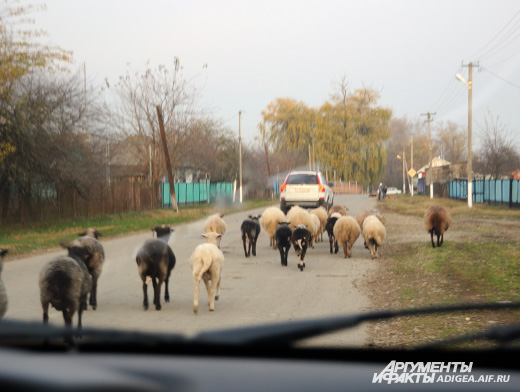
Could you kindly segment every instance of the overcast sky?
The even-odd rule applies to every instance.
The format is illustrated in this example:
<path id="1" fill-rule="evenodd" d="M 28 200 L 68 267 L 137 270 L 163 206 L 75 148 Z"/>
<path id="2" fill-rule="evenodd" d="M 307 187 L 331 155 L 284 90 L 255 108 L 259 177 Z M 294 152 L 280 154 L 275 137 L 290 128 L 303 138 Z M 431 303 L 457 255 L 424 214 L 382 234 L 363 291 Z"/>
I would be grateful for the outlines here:
<path id="1" fill-rule="evenodd" d="M 74 51 L 75 67 L 85 63 L 89 80 L 101 85 L 106 78 L 113 83 L 129 69 L 144 70 L 148 61 L 152 67 L 170 64 L 178 57 L 186 73 L 203 92 L 203 104 L 238 134 L 238 111 L 243 110 L 242 129 L 244 140 L 249 141 L 256 135 L 261 111 L 277 97 L 289 97 L 319 108 L 334 90 L 333 83 L 346 75 L 353 89 L 366 85 L 381 91 L 380 105 L 390 108 L 395 116 L 406 116 L 412 120 L 427 112 L 436 112 L 435 123 L 451 120 L 467 126 L 467 87 L 454 78 L 458 72 L 467 80 L 468 69 L 460 65 L 473 61 L 480 64 L 473 77 L 473 126 L 476 144 L 487 111 L 496 117 L 518 138 L 520 134 L 520 1 L 513 0 L 422 1 L 418 0 L 308 1 L 214 1 L 47 0 L 47 11 L 34 15 L 37 26 L 48 31 L 50 43 Z"/>

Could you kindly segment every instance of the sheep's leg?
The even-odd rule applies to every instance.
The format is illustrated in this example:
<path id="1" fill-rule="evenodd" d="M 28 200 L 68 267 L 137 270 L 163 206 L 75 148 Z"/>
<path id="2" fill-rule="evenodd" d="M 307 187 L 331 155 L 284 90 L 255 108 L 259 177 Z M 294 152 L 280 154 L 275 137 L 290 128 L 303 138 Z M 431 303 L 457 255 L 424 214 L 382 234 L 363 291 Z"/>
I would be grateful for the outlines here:
<path id="1" fill-rule="evenodd" d="M 144 294 L 143 305 L 144 309 L 147 310 L 149 305 L 148 302 L 147 288 L 146 279 L 143 279 L 143 296 Z"/>
<path id="2" fill-rule="evenodd" d="M 89 303 L 94 311 L 97 307 L 97 284 L 98 278 L 97 274 L 93 274 L 92 277 L 92 288 L 90 294 Z"/>
<path id="3" fill-rule="evenodd" d="M 279 251 L 281 258 L 281 264 L 282 266 L 286 265 L 284 263 L 284 255 L 285 251 L 284 251 L 283 247 L 280 246 L 278 249 L 279 249 Z"/>
<path id="4" fill-rule="evenodd" d="M 199 313 L 198 312 L 198 300 L 199 294 L 200 282 L 196 274 L 195 273 L 193 277 L 194 281 L 194 305 L 193 309 L 195 314 Z"/>
<path id="5" fill-rule="evenodd" d="M 290 246 L 287 246 L 284 253 L 284 259 L 283 257 L 284 265 L 287 266 L 288 264 L 288 256 L 290 248 Z"/>
<path id="6" fill-rule="evenodd" d="M 220 274 L 219 276 L 216 288 L 215 300 L 218 300 L 220 295 L 220 287 L 221 281 Z"/>
<path id="7" fill-rule="evenodd" d="M 162 279 L 159 278 L 155 278 L 151 281 L 153 282 L 154 294 L 154 304 L 156 308 L 156 310 L 161 310 L 160 297 L 161 286 L 162 284 Z"/>
<path id="8" fill-rule="evenodd" d="M 348 243 L 347 246 L 347 257 L 351 258 L 349 257 L 351 257 L 352 244 Z"/>
<path id="9" fill-rule="evenodd" d="M 440 246 L 443 244 L 443 235 L 441 235 L 440 244 L 437 245 Z"/>
<path id="10" fill-rule="evenodd" d="M 243 246 L 246 259 L 248 257 L 248 253 L 246 247 L 246 236 L 244 233 L 242 236 Z"/>
<path id="11" fill-rule="evenodd" d="M 169 283 L 169 278 L 166 278 L 164 282 L 165 282 L 165 294 L 164 298 L 165 302 L 169 302 L 170 300 L 168 285 Z"/>
<path id="12" fill-rule="evenodd" d="M 345 241 L 344 243 L 342 243 L 343 252 L 344 254 L 344 258 L 347 258 L 348 253 L 347 244 Z"/>
<path id="13" fill-rule="evenodd" d="M 259 233 L 258 232 L 253 241 L 253 245 L 252 250 L 254 256 L 256 256 L 256 246 L 258 238 Z"/>
<path id="14" fill-rule="evenodd" d="M 217 271 L 211 279 L 211 285 L 208 291 L 209 308 L 210 312 L 214 310 L 215 292 L 216 287 L 218 282 L 220 279 L 220 275 Z"/>
<path id="15" fill-rule="evenodd" d="M 339 245 L 337 240 L 335 238 L 334 241 L 334 254 L 337 254 L 339 249 Z"/>
<path id="16" fill-rule="evenodd" d="M 333 237 L 329 236 L 330 253 L 331 254 L 333 254 Z"/>
<path id="17" fill-rule="evenodd" d="M 43 324 L 48 324 L 49 317 L 48 314 L 49 306 L 49 302 L 45 302 L 47 303 L 42 303 L 43 313 Z"/>
<path id="18" fill-rule="evenodd" d="M 248 257 L 252 256 L 251 255 L 252 245 L 252 238 L 251 240 L 248 236 Z"/>
<path id="19" fill-rule="evenodd" d="M 435 245 L 433 237 L 434 235 L 434 230 L 431 230 L 430 233 L 431 235 L 431 239 L 432 247 L 435 248 Z"/>

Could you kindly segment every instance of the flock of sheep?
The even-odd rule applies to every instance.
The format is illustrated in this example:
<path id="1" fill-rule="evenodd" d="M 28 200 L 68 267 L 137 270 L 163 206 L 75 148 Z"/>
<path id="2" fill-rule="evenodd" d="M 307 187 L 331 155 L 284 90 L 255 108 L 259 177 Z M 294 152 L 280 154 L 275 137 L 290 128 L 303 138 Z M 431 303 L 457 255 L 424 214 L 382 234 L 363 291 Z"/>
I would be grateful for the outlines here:
<path id="1" fill-rule="evenodd" d="M 328 212 L 322 207 L 308 211 L 296 205 L 286 215 L 277 207 L 269 207 L 260 215 L 251 215 L 242 222 L 241 229 L 245 257 L 256 256 L 256 245 L 262 226 L 268 234 L 271 248 L 280 250 L 281 266 L 286 266 L 290 247 L 294 247 L 298 260 L 298 267 L 302 272 L 305 267 L 305 257 L 308 247 L 314 248 L 314 244 L 322 240 L 324 231 L 328 232 L 330 253 L 337 253 L 341 243 L 344 258 L 351 257 L 352 246 L 361 234 L 364 238 L 365 248 L 369 249 L 372 259 L 378 258 L 378 249 L 386 238 L 386 219 L 379 210 L 364 211 L 355 218 L 348 215 L 348 210 L 342 206 L 332 206 Z M 40 298 L 43 311 L 43 322 L 48 323 L 49 305 L 62 312 L 66 326 L 71 328 L 73 315 L 78 312 L 78 334 L 81 333 L 82 312 L 87 309 L 87 302 L 95 310 L 97 306 L 97 284 L 105 258 L 104 250 L 99 238 L 102 234 L 91 227 L 74 240 L 60 245 L 68 251 L 68 256 L 59 256 L 47 263 L 42 269 L 39 276 Z M 222 214 L 214 214 L 207 218 L 204 227 L 206 242 L 197 246 L 189 259 L 193 271 L 194 293 L 193 311 L 197 314 L 200 280 L 204 282 L 208 295 L 209 310 L 214 311 L 214 303 L 219 297 L 224 256 L 220 248 L 220 241 L 227 228 Z M 152 228 L 157 237 L 147 240 L 136 253 L 138 273 L 143 283 L 143 308 L 148 309 L 147 286 L 152 281 L 154 292 L 153 303 L 157 311 L 161 309 L 160 293 L 163 282 L 165 286 L 164 302 L 169 302 L 168 281 L 177 259 L 167 242 L 174 229 L 167 225 Z M 424 217 L 426 228 L 431 236 L 432 247 L 436 247 L 433 235 L 437 235 L 437 246 L 442 246 L 444 233 L 452 223 L 449 213 L 443 206 L 432 206 L 426 210 Z M 1 278 L 3 259 L 8 250 L 0 249 L 0 320 L 7 310 L 7 294 Z"/>

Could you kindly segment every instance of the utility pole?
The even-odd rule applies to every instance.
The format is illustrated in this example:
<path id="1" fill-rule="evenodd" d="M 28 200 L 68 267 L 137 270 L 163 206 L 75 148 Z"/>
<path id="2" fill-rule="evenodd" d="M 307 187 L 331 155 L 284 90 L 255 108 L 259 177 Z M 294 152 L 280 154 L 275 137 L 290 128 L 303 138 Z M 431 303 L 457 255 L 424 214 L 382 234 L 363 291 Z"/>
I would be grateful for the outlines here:
<path id="1" fill-rule="evenodd" d="M 402 169 L 403 173 L 403 195 L 407 194 L 406 193 L 406 185 L 405 168 L 405 160 L 406 162 L 405 153 L 405 149 L 403 146 L 403 157 L 402 155 L 403 161 Z"/>
<path id="2" fill-rule="evenodd" d="M 433 121 L 431 117 L 437 113 L 432 113 L 429 112 L 421 114 L 421 116 L 426 115 L 427 117 L 428 128 L 429 142 L 429 162 L 430 184 L 430 198 L 433 199 L 433 180 L 432 159 L 432 147 L 431 132 L 431 128 L 430 124 L 432 120 Z"/>
<path id="3" fill-rule="evenodd" d="M 162 108 L 158 105 L 156 107 L 159 123 L 161 137 L 163 145 L 164 152 L 169 182 L 171 199 L 172 204 L 172 208 L 174 212 L 178 212 L 178 207 L 177 203 L 172 172 L 168 150 L 167 142 L 166 137 L 163 120 Z"/>
<path id="4" fill-rule="evenodd" d="M 241 204 L 243 200 L 242 197 L 242 156 L 241 149 L 242 145 L 241 140 L 241 117 L 242 111 L 239 111 L 239 201 Z"/>
<path id="5" fill-rule="evenodd" d="M 468 185 L 468 207 L 472 209 L 472 82 L 473 64 L 471 61 L 468 65 L 469 69 L 468 88 L 468 161 L 467 165 Z"/>
<path id="6" fill-rule="evenodd" d="M 413 132 L 411 132 L 411 168 L 413 171 L 413 136 Z M 415 176 L 410 176 L 412 177 L 411 180 L 412 185 L 411 188 L 411 195 L 413 198 L 414 192 L 414 182 L 413 177 Z"/>

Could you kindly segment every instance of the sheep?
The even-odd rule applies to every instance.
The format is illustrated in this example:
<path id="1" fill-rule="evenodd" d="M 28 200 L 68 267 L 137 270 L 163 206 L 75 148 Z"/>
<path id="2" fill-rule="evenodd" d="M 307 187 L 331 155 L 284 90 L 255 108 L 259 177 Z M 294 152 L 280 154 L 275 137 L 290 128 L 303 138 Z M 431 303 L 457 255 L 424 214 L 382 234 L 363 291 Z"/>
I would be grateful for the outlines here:
<path id="1" fill-rule="evenodd" d="M 331 255 L 333 252 L 333 245 L 336 245 L 337 245 L 334 238 L 334 234 L 333 229 L 336 222 L 343 215 L 339 214 L 341 213 L 335 212 L 327 219 L 327 222 L 325 226 L 325 230 L 327 231 L 329 239 L 330 251 Z M 339 252 L 338 251 L 338 247 L 336 246 L 335 247 L 335 253 Z"/>
<path id="2" fill-rule="evenodd" d="M 99 239 L 102 235 L 97 229 L 93 228 L 88 228 L 87 230 L 81 233 L 78 233 L 78 236 L 81 237 L 85 236 L 92 237 L 92 238 Z"/>
<path id="3" fill-rule="evenodd" d="M 319 238 L 320 232 L 321 223 L 319 217 L 314 214 L 311 213 L 310 215 L 313 222 L 313 230 L 311 231 L 312 239 L 312 243 L 311 245 L 313 249 L 315 244 L 313 243 L 318 242 Z"/>
<path id="4" fill-rule="evenodd" d="M 280 253 L 281 259 L 281 266 L 287 266 L 288 253 L 291 247 L 291 243 L 292 231 L 290 227 L 290 222 L 284 221 L 280 221 L 276 230 L 275 237 L 276 244 Z"/>
<path id="5" fill-rule="evenodd" d="M 72 319 L 76 310 L 78 314 L 77 336 L 81 336 L 82 320 L 82 313 L 87 307 L 87 297 L 92 285 L 92 278 L 87 268 L 86 264 L 93 255 L 89 246 L 84 244 L 82 245 L 75 242 L 66 245 L 61 245 L 68 249 L 68 256 L 59 256 L 47 263 L 42 269 L 39 276 L 40 298 L 43 311 L 43 323 L 47 325 L 49 318 L 48 313 L 50 304 L 58 311 L 62 311 L 66 327 L 70 328 L 72 325 Z"/>
<path id="6" fill-rule="evenodd" d="M 345 206 L 341 205 L 333 205 L 329 210 L 328 214 L 329 218 L 332 214 L 337 212 L 344 216 L 348 215 L 348 210 Z"/>
<path id="7" fill-rule="evenodd" d="M 223 235 L 226 231 L 227 227 L 225 222 L 222 218 L 224 217 L 224 214 L 213 214 L 208 217 L 205 222 L 204 229 L 205 233 L 211 232 L 215 232 Z M 220 249 L 220 242 L 221 238 L 219 238 L 218 242 L 218 246 Z"/>
<path id="8" fill-rule="evenodd" d="M 366 218 L 367 217 L 371 215 L 375 215 L 381 222 L 384 225 L 386 225 L 386 219 L 382 212 L 379 211 L 379 210 L 373 209 L 369 211 L 367 210 L 357 215 L 356 220 L 362 231 L 363 225 L 363 223 Z M 369 249 L 365 241 L 364 246 L 367 249 Z"/>
<path id="9" fill-rule="evenodd" d="M 250 257 L 252 251 L 253 256 L 256 256 L 256 246 L 257 240 L 261 230 L 259 219 L 262 215 L 249 215 L 249 219 L 244 220 L 241 226 L 242 239 L 245 257 Z M 248 243 L 248 248 L 246 251 L 246 239 Z"/>
<path id="10" fill-rule="evenodd" d="M 381 246 L 386 236 L 386 231 L 385 227 L 381 221 L 374 215 L 370 215 L 364 220 L 362 232 L 365 242 L 369 247 L 372 259 L 378 258 L 377 248 Z"/>
<path id="11" fill-rule="evenodd" d="M 293 206 L 289 211 L 286 216 L 287 221 L 291 222 L 290 225 L 293 233 L 297 225 L 304 225 L 311 233 L 314 232 L 314 222 L 311 217 L 310 213 L 305 209 L 298 206 Z M 314 247 L 312 235 L 309 244 Z"/>
<path id="12" fill-rule="evenodd" d="M 73 241 L 77 246 L 89 246 L 92 252 L 92 256 L 86 263 L 87 268 L 92 277 L 92 286 L 89 298 L 89 304 L 93 310 L 97 310 L 97 290 L 98 280 L 101 274 L 105 258 L 104 248 L 101 243 L 97 238 L 102 234 L 95 229 L 89 228 L 85 232 L 78 234 L 82 236 Z"/>
<path id="13" fill-rule="evenodd" d="M 292 234 L 291 241 L 293 245 L 297 255 L 300 258 L 298 262 L 298 267 L 302 273 L 305 266 L 304 259 L 308 246 L 311 241 L 311 232 L 307 229 L 305 225 L 297 225 L 294 230 Z"/>
<path id="14" fill-rule="evenodd" d="M 168 284 L 171 272 L 175 265 L 176 261 L 175 255 L 169 245 L 164 240 L 164 236 L 163 239 L 150 239 L 146 241 L 136 254 L 136 261 L 138 268 L 138 272 L 143 282 L 143 293 L 144 297 L 143 304 L 144 310 L 148 309 L 148 305 L 147 285 L 151 280 L 154 288 L 154 303 L 156 310 L 161 310 L 160 296 L 162 283 L 165 282 L 165 292 L 164 299 L 166 303 L 170 301 Z"/>
<path id="15" fill-rule="evenodd" d="M 1 277 L 4 261 L 3 262 L 4 256 L 9 252 L 7 251 L 9 250 L 0 248 L 0 320 L 2 319 L 6 312 L 8 304 L 8 299 L 6 289 Z"/>
<path id="16" fill-rule="evenodd" d="M 325 230 L 325 226 L 328 218 L 328 214 L 326 209 L 322 206 L 319 207 L 314 209 L 310 211 L 310 213 L 315 215 L 319 218 L 320 222 L 320 227 L 319 232 L 321 236 L 321 242 L 323 239 L 323 233 Z"/>
<path id="17" fill-rule="evenodd" d="M 333 229 L 336 253 L 338 248 L 338 244 L 341 244 L 343 248 L 344 258 L 351 257 L 352 246 L 360 235 L 361 231 L 360 227 L 354 218 L 350 216 L 343 216 L 337 220 Z"/>
<path id="18" fill-rule="evenodd" d="M 219 299 L 221 280 L 221 273 L 224 262 L 224 256 L 222 252 L 215 244 L 206 243 L 197 246 L 190 258 L 190 265 L 193 271 L 194 291 L 194 301 L 193 310 L 196 315 L 198 312 L 198 302 L 200 283 L 201 278 L 204 282 L 208 295 L 208 303 L 210 312 L 214 310 L 214 302 Z M 211 281 L 211 285 L 210 287 L 209 281 Z"/>
<path id="19" fill-rule="evenodd" d="M 451 224 L 451 219 L 450 215 L 448 211 L 445 207 L 439 205 L 428 207 L 424 215 L 424 220 L 426 227 L 427 232 L 429 232 L 431 236 L 432 247 L 435 248 L 435 244 L 433 239 L 434 233 L 437 237 L 437 245 L 438 247 L 442 246 L 443 242 L 443 238 L 444 232 L 448 230 Z"/>
<path id="20" fill-rule="evenodd" d="M 268 233 L 270 240 L 270 246 L 274 249 L 278 248 L 275 242 L 275 234 L 277 230 L 278 226 L 278 222 L 282 222 L 285 221 L 285 215 L 280 208 L 276 207 L 268 207 L 262 214 L 259 221 L 264 230 Z"/>

